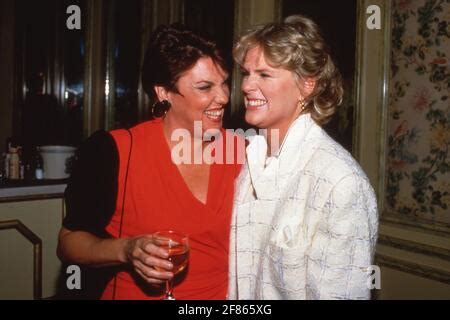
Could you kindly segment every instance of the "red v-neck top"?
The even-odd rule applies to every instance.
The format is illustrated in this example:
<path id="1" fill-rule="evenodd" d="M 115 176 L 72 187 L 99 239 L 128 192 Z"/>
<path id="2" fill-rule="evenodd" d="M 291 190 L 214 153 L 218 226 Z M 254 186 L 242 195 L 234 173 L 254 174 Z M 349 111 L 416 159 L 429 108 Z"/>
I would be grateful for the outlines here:
<path id="1" fill-rule="evenodd" d="M 230 224 L 234 190 L 234 180 L 240 169 L 240 164 L 211 164 L 207 200 L 206 205 L 194 197 L 171 158 L 171 152 L 165 138 L 161 120 L 151 120 L 131 128 L 132 138 L 132 148 L 128 171 L 126 190 L 124 198 L 124 183 L 130 147 L 130 136 L 126 130 L 117 130 L 110 132 L 117 145 L 119 160 L 118 194 L 116 202 L 116 209 L 106 229 L 113 237 L 119 237 L 123 199 L 124 203 L 121 237 L 131 237 L 171 229 L 189 235 L 190 245 L 190 258 L 187 271 L 176 278 L 175 283 L 174 294 L 177 299 L 225 299 L 227 294 L 228 274 L 228 252 Z M 133 270 L 121 272 L 109 282 L 101 299 L 111 299 L 115 285 L 115 299 L 162 299 L 162 289 L 144 283 Z M 219 141 L 225 146 L 225 134 Z M 225 150 L 224 157 L 231 151 Z M 234 147 L 232 152 L 237 152 Z"/>

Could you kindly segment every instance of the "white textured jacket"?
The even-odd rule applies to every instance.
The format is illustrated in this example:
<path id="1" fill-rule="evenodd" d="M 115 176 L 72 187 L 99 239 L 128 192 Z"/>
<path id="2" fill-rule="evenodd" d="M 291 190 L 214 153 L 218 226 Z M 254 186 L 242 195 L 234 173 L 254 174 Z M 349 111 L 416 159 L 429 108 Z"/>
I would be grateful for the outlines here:
<path id="1" fill-rule="evenodd" d="M 306 113 L 293 122 L 277 155 L 266 159 L 267 144 L 263 136 L 253 136 L 247 148 L 247 160 L 238 179 L 233 213 L 230 243 L 229 299 L 370 299 L 370 278 L 372 261 L 377 238 L 378 218 L 376 200 L 373 190 L 364 172 L 348 152 L 331 138 Z"/>

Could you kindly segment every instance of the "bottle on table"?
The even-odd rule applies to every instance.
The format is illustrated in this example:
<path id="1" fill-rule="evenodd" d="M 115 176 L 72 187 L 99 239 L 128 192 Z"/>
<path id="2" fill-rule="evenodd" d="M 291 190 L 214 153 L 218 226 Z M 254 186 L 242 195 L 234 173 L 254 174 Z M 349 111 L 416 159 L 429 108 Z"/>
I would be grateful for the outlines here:
<path id="1" fill-rule="evenodd" d="M 38 180 L 40 180 L 44 178 L 43 173 L 43 160 L 38 147 L 37 149 L 36 147 L 35 159 L 34 163 L 35 171 L 35 178 Z"/>
<path id="2" fill-rule="evenodd" d="M 16 180 L 20 178 L 20 171 L 19 173 L 20 167 L 20 162 L 19 151 L 17 147 L 10 147 L 9 150 L 9 179 Z"/>
<path id="3" fill-rule="evenodd" d="M 6 142 L 6 146 L 5 151 L 2 156 L 3 158 L 3 167 L 1 168 L 3 172 L 3 178 L 5 179 L 9 179 L 9 174 L 10 156 L 9 149 L 11 146 L 11 142 L 9 137 Z"/>

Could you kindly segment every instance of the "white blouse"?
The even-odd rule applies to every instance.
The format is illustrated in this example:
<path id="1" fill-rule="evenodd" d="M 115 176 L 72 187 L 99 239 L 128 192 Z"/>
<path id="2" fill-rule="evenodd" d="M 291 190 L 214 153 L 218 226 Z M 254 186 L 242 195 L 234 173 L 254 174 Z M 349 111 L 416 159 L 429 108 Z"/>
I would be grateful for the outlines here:
<path id="1" fill-rule="evenodd" d="M 376 200 L 373 190 L 364 172 L 348 152 L 325 133 L 323 129 L 314 122 L 310 115 L 306 113 L 293 122 L 277 155 L 266 159 L 267 147 L 265 137 L 253 136 L 247 148 L 247 160 L 237 181 L 237 189 L 234 204 L 230 242 L 229 299 L 370 299 L 370 270 L 377 238 L 378 218 Z"/>

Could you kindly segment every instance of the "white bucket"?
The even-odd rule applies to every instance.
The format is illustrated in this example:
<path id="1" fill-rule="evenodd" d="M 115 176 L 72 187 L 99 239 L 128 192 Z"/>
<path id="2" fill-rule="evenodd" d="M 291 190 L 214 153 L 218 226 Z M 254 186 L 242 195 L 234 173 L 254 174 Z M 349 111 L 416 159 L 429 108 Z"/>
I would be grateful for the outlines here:
<path id="1" fill-rule="evenodd" d="M 70 170 L 72 158 L 74 156 L 76 149 L 75 147 L 67 146 L 42 146 L 39 148 L 43 161 L 44 179 L 64 179 L 70 177 Z"/>

